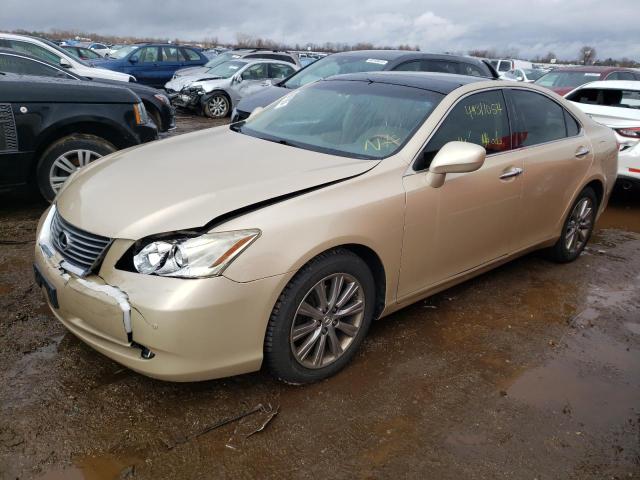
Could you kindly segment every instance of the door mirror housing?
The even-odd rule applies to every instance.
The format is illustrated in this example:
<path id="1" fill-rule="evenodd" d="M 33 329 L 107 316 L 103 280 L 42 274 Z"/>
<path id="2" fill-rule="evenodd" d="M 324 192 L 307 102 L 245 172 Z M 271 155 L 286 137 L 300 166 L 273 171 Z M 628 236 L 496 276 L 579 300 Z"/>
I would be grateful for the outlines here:
<path id="1" fill-rule="evenodd" d="M 138 63 L 139 59 L 138 60 L 138 56 L 134 55 L 129 58 L 129 63 L 134 64 Z"/>
<path id="2" fill-rule="evenodd" d="M 235 74 L 232 78 L 232 83 L 237 84 L 242 82 L 242 76 L 239 74 Z"/>
<path id="3" fill-rule="evenodd" d="M 427 183 L 434 188 L 438 188 L 442 186 L 448 173 L 463 173 L 476 171 L 483 166 L 486 156 L 486 149 L 476 144 L 465 142 L 453 141 L 444 145 L 436 155 L 433 160 L 427 173 Z"/>
<path id="4" fill-rule="evenodd" d="M 516 80 L 519 81 L 524 81 L 524 77 L 520 75 L 518 75 L 517 77 L 516 75 Z"/>
<path id="5" fill-rule="evenodd" d="M 72 64 L 66 59 L 65 58 L 61 58 L 59 62 L 60 66 L 64 68 L 72 68 Z"/>

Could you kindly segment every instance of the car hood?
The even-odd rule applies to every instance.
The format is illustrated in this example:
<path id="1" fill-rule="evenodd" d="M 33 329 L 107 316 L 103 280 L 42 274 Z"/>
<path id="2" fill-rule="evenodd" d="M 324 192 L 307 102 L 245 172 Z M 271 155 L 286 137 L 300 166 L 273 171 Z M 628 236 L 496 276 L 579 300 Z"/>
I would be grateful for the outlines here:
<path id="1" fill-rule="evenodd" d="M 179 136 L 117 152 L 82 169 L 63 189 L 56 202 L 62 217 L 73 225 L 92 233 L 108 237 L 135 240 L 154 234 L 203 227 L 220 216 L 252 205 L 362 174 L 380 163 L 375 160 L 357 160 L 304 150 L 271 142 L 232 131 L 226 126 Z"/>
<path id="2" fill-rule="evenodd" d="M 228 85 L 231 79 L 214 78 L 211 74 L 207 75 L 208 69 L 203 73 L 182 76 L 172 79 L 165 84 L 165 89 L 172 91 L 179 92 L 184 88 L 198 82 L 198 84 L 203 86 L 206 91 L 211 91 L 215 87 L 217 87 L 221 84 Z M 212 87 L 208 87 L 210 84 Z"/>
<path id="3" fill-rule="evenodd" d="M 254 94 L 245 97 L 237 104 L 237 110 L 244 112 L 251 113 L 256 107 L 265 107 L 293 90 L 277 86 L 269 86 Z"/>

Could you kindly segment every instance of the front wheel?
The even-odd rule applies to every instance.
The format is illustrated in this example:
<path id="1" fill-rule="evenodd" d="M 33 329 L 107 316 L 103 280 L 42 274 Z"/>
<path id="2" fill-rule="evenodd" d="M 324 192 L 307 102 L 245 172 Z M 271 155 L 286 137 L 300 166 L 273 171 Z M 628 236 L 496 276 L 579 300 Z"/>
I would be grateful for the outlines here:
<path id="1" fill-rule="evenodd" d="M 116 151 L 116 149 L 112 144 L 97 136 L 85 134 L 73 134 L 57 141 L 47 148 L 39 162 L 36 173 L 37 183 L 41 193 L 46 200 L 51 202 L 71 174 L 77 170 L 102 157 Z"/>
<path id="2" fill-rule="evenodd" d="M 229 113 L 230 109 L 230 102 L 228 98 L 225 94 L 220 92 L 216 92 L 205 100 L 203 107 L 203 111 L 206 116 L 210 118 L 222 118 L 226 117 Z"/>
<path id="3" fill-rule="evenodd" d="M 564 224 L 561 236 L 554 246 L 550 249 L 550 255 L 553 260 L 560 263 L 566 263 L 575 260 L 582 252 L 586 246 L 593 231 L 595 222 L 598 205 L 597 197 L 592 188 L 586 187 L 579 195 L 571 209 L 569 215 Z"/>
<path id="4" fill-rule="evenodd" d="M 303 267 L 289 283 L 276 303 L 268 325 L 264 351 L 266 364 L 273 375 L 287 383 L 302 384 L 317 381 L 335 374 L 352 359 L 365 337 L 374 316 L 375 288 L 373 276 L 368 266 L 360 257 L 345 249 L 336 249 L 320 255 Z"/>

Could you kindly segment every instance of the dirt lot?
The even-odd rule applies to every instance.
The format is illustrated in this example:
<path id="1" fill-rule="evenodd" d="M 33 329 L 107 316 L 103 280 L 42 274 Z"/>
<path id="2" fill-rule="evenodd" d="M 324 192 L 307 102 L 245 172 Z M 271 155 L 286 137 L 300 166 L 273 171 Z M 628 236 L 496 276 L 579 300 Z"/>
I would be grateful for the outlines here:
<path id="1" fill-rule="evenodd" d="M 31 195 L 4 195 L 0 199 L 0 478 L 92 479 L 129 478 L 300 478 L 575 479 L 640 478 L 640 192 L 616 192 L 587 251 L 576 263 L 558 266 L 536 254 L 530 255 L 377 322 L 354 363 L 332 379 L 307 387 L 287 387 L 260 373 L 204 383 L 172 384 L 148 379 L 123 368 L 82 344 L 53 319 L 32 279 L 31 263 L 36 222 L 45 205 Z M 270 418 L 264 410 L 197 436 L 202 430 L 260 405 L 280 410 L 262 432 L 246 436 Z M 180 117 L 178 133 L 210 124 L 204 119 Z"/>

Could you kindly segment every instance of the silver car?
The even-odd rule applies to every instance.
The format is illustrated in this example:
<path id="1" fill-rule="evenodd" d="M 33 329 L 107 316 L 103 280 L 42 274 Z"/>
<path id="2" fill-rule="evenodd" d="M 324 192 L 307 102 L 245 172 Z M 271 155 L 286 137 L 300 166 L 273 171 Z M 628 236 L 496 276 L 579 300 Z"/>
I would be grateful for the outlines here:
<path id="1" fill-rule="evenodd" d="M 297 71 L 298 67 L 286 62 L 261 59 L 254 60 L 238 59 L 225 62 L 208 70 L 205 74 L 191 75 L 176 77 L 167 83 L 165 87 L 173 104 L 178 107 L 196 110 L 211 118 L 221 118 L 226 117 L 243 97 L 266 87 L 275 81 L 285 78 Z"/>

